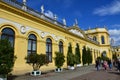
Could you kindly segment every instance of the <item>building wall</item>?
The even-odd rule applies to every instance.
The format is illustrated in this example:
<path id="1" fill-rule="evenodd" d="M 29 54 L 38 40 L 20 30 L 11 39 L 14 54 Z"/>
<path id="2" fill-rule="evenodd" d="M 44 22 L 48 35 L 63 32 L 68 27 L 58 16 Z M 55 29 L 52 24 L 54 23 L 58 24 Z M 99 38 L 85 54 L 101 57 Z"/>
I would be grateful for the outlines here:
<path id="1" fill-rule="evenodd" d="M 112 53 L 115 54 L 116 54 L 117 58 L 120 59 L 120 46 L 112 46 Z"/>
<path id="2" fill-rule="evenodd" d="M 64 50 L 64 55 L 67 56 L 68 46 L 69 43 L 73 44 L 72 45 L 72 49 L 74 54 L 75 52 L 76 43 L 78 43 L 80 47 L 81 56 L 82 56 L 82 52 L 83 46 L 89 47 L 92 51 L 93 60 L 93 64 L 95 63 L 95 59 L 99 56 L 100 56 L 103 51 L 106 51 L 108 56 L 110 56 L 110 51 L 109 53 L 110 46 L 108 42 L 107 43 L 109 36 L 106 32 L 102 34 L 103 33 L 99 33 L 95 34 L 98 38 L 102 35 L 105 35 L 106 44 L 104 45 L 97 44 L 87 39 L 86 34 L 83 35 L 86 37 L 82 37 L 77 35 L 70 32 L 69 33 L 69 28 L 64 28 L 59 26 L 55 24 L 53 24 L 43 19 L 36 17 L 35 16 L 28 13 L 23 10 L 18 9 L 2 2 L 0 4 L 0 35 L 2 34 L 2 30 L 7 27 L 11 28 L 14 32 L 15 30 L 15 42 L 14 49 L 15 53 L 14 53 L 17 57 L 14 67 L 13 74 L 23 74 L 32 70 L 32 68 L 30 65 L 26 64 L 26 62 L 25 58 L 27 55 L 28 41 L 28 37 L 30 34 L 34 34 L 37 38 L 37 53 L 39 54 L 44 53 L 42 54 L 46 54 L 46 39 L 49 38 L 52 40 L 52 57 L 55 57 L 55 52 L 58 51 L 58 47 L 59 41 L 61 41 L 63 42 Z M 52 63 L 49 63 L 48 66 L 45 66 L 41 67 L 41 70 L 44 71 L 51 70 L 56 68 L 53 59 Z M 21 26 L 24 26 L 25 28 L 25 32 L 24 34 L 21 30 Z M 67 68 L 67 65 L 65 61 L 63 68 Z M 73 28 L 79 31 L 82 31 L 76 27 Z M 100 39 L 99 40 L 100 42 Z"/>

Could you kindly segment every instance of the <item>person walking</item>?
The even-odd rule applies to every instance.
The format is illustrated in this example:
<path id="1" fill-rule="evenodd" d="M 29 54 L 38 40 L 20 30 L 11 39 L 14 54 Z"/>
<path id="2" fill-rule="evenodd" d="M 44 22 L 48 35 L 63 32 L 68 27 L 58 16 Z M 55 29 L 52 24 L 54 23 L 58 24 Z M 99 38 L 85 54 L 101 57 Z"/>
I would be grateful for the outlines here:
<path id="1" fill-rule="evenodd" d="M 105 71 L 107 70 L 108 66 L 108 64 L 106 60 L 103 62 L 103 63 Z"/>
<path id="2" fill-rule="evenodd" d="M 112 61 L 110 60 L 108 60 L 109 69 L 112 70 Z"/>
<path id="3" fill-rule="evenodd" d="M 118 72 L 120 72 L 120 60 L 119 58 L 117 66 L 118 68 Z"/>
<path id="4" fill-rule="evenodd" d="M 99 71 L 100 64 L 99 60 L 96 60 L 96 65 L 94 66 L 98 69 L 96 70 Z"/>

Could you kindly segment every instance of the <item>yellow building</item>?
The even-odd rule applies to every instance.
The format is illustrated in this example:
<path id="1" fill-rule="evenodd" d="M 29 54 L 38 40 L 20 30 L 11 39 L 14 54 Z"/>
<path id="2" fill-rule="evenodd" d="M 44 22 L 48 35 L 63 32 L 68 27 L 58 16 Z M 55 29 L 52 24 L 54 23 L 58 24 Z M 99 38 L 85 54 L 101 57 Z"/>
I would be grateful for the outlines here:
<path id="1" fill-rule="evenodd" d="M 117 58 L 120 58 L 120 46 L 112 46 L 112 53 L 115 54 L 116 54 Z"/>
<path id="2" fill-rule="evenodd" d="M 41 70 L 44 71 L 51 70 L 56 68 L 54 62 L 53 58 L 55 54 L 53 54 L 57 51 L 63 52 L 65 56 L 66 56 L 69 43 L 73 44 L 72 45 L 72 49 L 74 54 L 75 52 L 76 44 L 78 43 L 80 47 L 80 51 L 82 56 L 82 52 L 83 46 L 89 47 L 91 49 L 92 53 L 93 60 L 93 64 L 95 63 L 95 59 L 100 56 L 103 55 L 105 55 L 111 58 L 111 53 L 109 39 L 109 35 L 107 29 L 103 28 L 99 28 L 91 29 L 84 31 L 80 29 L 77 25 L 71 27 L 67 27 L 65 23 L 65 21 L 62 22 L 64 22 L 63 24 L 56 21 L 56 17 L 53 19 L 50 18 L 45 16 L 43 13 L 37 12 L 26 6 L 25 3 L 23 4 L 17 2 L 13 2 L 10 0 L 0 0 L 0 35 L 3 39 L 7 37 L 10 41 L 12 45 L 14 48 L 14 53 L 17 57 L 14 67 L 13 74 L 23 74 L 32 71 L 32 67 L 27 64 L 26 63 L 25 57 L 31 53 L 35 53 L 42 54 L 40 53 L 46 54 L 47 58 L 48 59 L 50 63 L 46 66 L 41 67 Z M 67 65 L 65 61 L 63 68 L 67 68 Z"/>

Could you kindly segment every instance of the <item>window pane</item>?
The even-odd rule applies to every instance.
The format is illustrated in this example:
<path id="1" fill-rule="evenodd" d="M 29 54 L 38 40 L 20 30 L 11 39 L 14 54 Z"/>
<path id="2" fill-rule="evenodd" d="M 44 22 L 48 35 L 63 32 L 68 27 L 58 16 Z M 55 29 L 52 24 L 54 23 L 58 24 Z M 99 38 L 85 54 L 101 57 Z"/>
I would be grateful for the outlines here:
<path id="1" fill-rule="evenodd" d="M 47 38 L 46 42 L 49 43 L 51 43 L 52 42 L 50 38 Z"/>
<path id="2" fill-rule="evenodd" d="M 10 42 L 12 47 L 14 47 L 14 35 L 15 35 L 14 31 L 10 28 L 4 28 L 2 31 L 1 39 L 8 39 Z"/>
<path id="3" fill-rule="evenodd" d="M 32 35 L 29 35 L 29 39 L 31 39 L 36 40 L 36 36 L 34 34 L 30 34 Z"/>
<path id="4" fill-rule="evenodd" d="M 31 40 L 29 40 L 28 43 L 28 50 L 31 50 Z"/>
<path id="5" fill-rule="evenodd" d="M 61 46 L 61 53 L 63 53 L 63 48 Z"/>
<path id="6" fill-rule="evenodd" d="M 9 38 L 5 35 L 3 35 L 2 34 L 1 39 L 7 39 Z"/>
<path id="7" fill-rule="evenodd" d="M 3 29 L 2 33 L 5 34 L 14 35 L 14 31 L 13 30 L 9 28 L 4 28 L 6 29 Z"/>
<path id="8" fill-rule="evenodd" d="M 14 45 L 14 38 L 13 37 L 9 37 L 9 41 L 10 41 L 12 48 Z"/>
<path id="9" fill-rule="evenodd" d="M 46 48 L 46 52 L 50 51 L 49 50 L 49 46 L 47 44 Z"/>
<path id="10" fill-rule="evenodd" d="M 37 47 L 37 43 L 36 36 L 34 34 L 30 34 L 28 38 L 28 55 L 30 51 L 30 53 L 36 53 Z"/>
<path id="11" fill-rule="evenodd" d="M 36 41 L 33 41 L 33 50 L 36 50 Z"/>
<path id="12" fill-rule="evenodd" d="M 63 42 L 61 40 L 59 43 L 59 52 L 62 53 L 63 53 Z"/>
<path id="13" fill-rule="evenodd" d="M 46 55 L 47 61 L 49 61 L 49 54 L 47 52 Z"/>
<path id="14" fill-rule="evenodd" d="M 51 63 L 52 60 L 52 56 L 50 52 L 49 54 L 49 60 Z"/>
<path id="15" fill-rule="evenodd" d="M 52 52 L 52 48 L 50 44 L 49 47 L 49 52 Z"/>
<path id="16" fill-rule="evenodd" d="M 104 37 L 103 35 L 101 38 L 102 44 L 105 44 Z"/>
<path id="17" fill-rule="evenodd" d="M 47 38 L 46 41 L 46 52 L 47 60 L 50 62 L 52 62 L 52 42 L 50 38 Z"/>

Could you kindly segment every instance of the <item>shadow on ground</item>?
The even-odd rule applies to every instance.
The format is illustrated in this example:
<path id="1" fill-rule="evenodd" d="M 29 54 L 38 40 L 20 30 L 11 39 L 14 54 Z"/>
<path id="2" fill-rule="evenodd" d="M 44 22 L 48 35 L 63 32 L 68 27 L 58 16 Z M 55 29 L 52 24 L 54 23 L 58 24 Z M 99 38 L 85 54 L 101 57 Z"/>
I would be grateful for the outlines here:
<path id="1" fill-rule="evenodd" d="M 109 72 L 109 73 L 117 75 L 120 75 L 120 72 Z"/>

